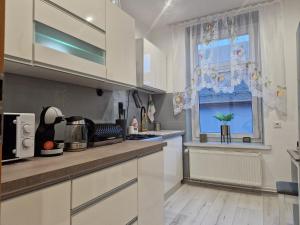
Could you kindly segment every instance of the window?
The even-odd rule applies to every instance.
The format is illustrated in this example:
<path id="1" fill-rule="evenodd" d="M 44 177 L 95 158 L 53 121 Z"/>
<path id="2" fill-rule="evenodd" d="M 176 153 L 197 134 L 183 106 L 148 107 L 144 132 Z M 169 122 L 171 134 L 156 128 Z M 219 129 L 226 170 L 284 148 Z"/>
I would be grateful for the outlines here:
<path id="1" fill-rule="evenodd" d="M 219 137 L 221 123 L 214 116 L 218 113 L 226 114 L 230 113 L 234 113 L 234 119 L 229 124 L 231 128 L 231 133 L 234 138 L 240 138 L 244 136 L 248 136 L 261 141 L 261 105 L 260 101 L 257 97 L 253 97 L 251 92 L 245 82 L 242 81 L 234 87 L 234 90 L 229 93 L 223 92 L 222 91 L 217 93 L 211 88 L 203 88 L 198 92 L 199 102 L 199 125 L 200 133 L 206 133 L 210 137 Z M 234 47 L 230 39 L 221 39 L 219 40 L 215 40 L 208 44 L 198 44 L 197 49 L 199 61 L 205 56 L 209 50 L 209 67 L 213 67 L 217 69 L 216 73 L 218 77 L 225 79 L 222 83 L 231 82 L 231 80 L 225 81 L 231 77 L 231 65 L 232 51 Z M 244 51 L 245 62 L 249 60 L 249 51 L 250 45 L 249 40 L 250 38 L 248 34 L 237 36 L 235 43 L 237 45 Z"/>

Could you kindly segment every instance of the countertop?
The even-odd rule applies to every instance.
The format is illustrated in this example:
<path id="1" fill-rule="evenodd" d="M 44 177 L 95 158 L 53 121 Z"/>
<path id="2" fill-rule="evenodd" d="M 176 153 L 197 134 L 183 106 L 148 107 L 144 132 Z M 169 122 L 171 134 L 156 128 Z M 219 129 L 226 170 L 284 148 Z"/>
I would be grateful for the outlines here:
<path id="1" fill-rule="evenodd" d="M 158 131 L 151 131 L 139 132 L 139 134 L 150 135 L 155 135 L 160 136 L 164 139 L 170 138 L 178 136 L 181 136 L 185 134 L 185 131 L 181 130 L 162 130 Z"/>
<path id="2" fill-rule="evenodd" d="M 162 150 L 166 143 L 162 142 L 125 141 L 121 143 L 94 148 L 79 152 L 64 152 L 63 156 L 51 157 L 37 157 L 10 164 L 4 165 L 2 168 L 2 193 L 1 198 L 3 200 L 27 193 L 36 190 L 47 187 L 51 185 L 65 181 L 90 173 L 130 160 L 148 155 Z"/>

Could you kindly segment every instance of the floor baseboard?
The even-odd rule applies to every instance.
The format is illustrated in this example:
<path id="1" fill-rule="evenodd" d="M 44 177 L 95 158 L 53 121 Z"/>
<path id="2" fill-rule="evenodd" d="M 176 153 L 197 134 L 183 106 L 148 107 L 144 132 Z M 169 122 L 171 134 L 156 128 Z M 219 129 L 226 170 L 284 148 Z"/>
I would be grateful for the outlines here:
<path id="1" fill-rule="evenodd" d="M 166 200 L 172 195 L 179 189 L 180 189 L 181 185 L 182 187 L 182 182 L 180 182 L 177 184 L 166 193 L 164 195 L 164 199 Z"/>
<path id="2" fill-rule="evenodd" d="M 251 192 L 269 194 L 277 194 L 277 192 L 275 189 L 269 188 L 265 188 L 253 187 L 234 185 L 221 183 L 215 182 L 210 182 L 193 179 L 189 179 L 185 178 L 183 181 L 183 183 L 197 186 L 203 186 L 207 187 L 223 189 L 228 190 L 233 190 L 243 192 Z"/>

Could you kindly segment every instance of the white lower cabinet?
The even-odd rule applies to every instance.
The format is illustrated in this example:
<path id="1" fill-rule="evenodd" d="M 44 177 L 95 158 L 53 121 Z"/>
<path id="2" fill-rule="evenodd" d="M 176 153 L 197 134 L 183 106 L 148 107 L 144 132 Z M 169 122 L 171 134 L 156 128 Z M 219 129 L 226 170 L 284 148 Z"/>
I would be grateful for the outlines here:
<path id="1" fill-rule="evenodd" d="M 1 203 L 1 225 L 66 225 L 70 225 L 70 205 L 71 199 L 70 195 L 71 191 L 71 182 L 65 182 L 60 184 L 56 185 L 14 198 L 8 200 Z"/>
<path id="2" fill-rule="evenodd" d="M 138 213 L 137 204 L 137 184 L 135 183 L 121 191 L 91 206 L 77 214 L 72 217 L 72 225 L 125 225 L 129 223 L 132 219 L 136 217 Z"/>
<path id="3" fill-rule="evenodd" d="M 183 178 L 183 159 L 182 154 L 183 156 L 182 149 L 182 136 L 166 139 L 167 143 L 167 145 L 164 149 L 164 192 L 165 194 L 171 190 L 179 184 L 180 184 Z"/>
<path id="4" fill-rule="evenodd" d="M 120 186 L 137 178 L 137 160 L 135 159 L 130 161 L 107 168 L 75 179 L 72 182 L 72 208 L 75 208 L 108 192 L 115 188 Z"/>
<path id="5" fill-rule="evenodd" d="M 157 153 L 146 156 L 138 159 L 138 207 L 139 205 L 138 224 L 141 225 L 164 225 L 164 207 L 163 209 L 164 201 L 164 156 L 162 151 Z"/>
<path id="6" fill-rule="evenodd" d="M 17 197 L 2 202 L 1 225 L 128 225 L 164 225 L 164 212 L 163 208 L 164 200 L 164 153 L 161 151 L 156 153 L 122 163 L 75 179 Z"/>

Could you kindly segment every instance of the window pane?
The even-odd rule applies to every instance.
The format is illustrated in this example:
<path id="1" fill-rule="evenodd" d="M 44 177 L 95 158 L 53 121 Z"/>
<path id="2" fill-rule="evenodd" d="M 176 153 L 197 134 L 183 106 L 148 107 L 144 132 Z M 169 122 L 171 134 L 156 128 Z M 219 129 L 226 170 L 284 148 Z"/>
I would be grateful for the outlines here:
<path id="1" fill-rule="evenodd" d="M 242 134 L 249 135 L 253 134 L 253 130 L 252 95 L 247 85 L 243 80 L 241 83 L 235 86 L 233 91 L 228 91 L 225 93 L 221 91 L 216 93 L 213 88 L 204 88 L 199 91 L 199 111 L 200 133 L 220 133 L 220 126 L 222 123 L 213 117 L 218 113 L 225 114 L 234 113 L 234 119 L 227 124 L 230 125 L 232 134 Z M 219 39 L 221 40 L 216 40 L 206 45 L 204 44 L 198 45 L 199 61 L 201 65 L 210 68 L 215 68 L 218 75 L 222 74 L 223 79 L 218 85 L 225 87 L 231 82 L 231 60 L 233 48 L 231 39 Z M 246 63 L 249 59 L 249 35 L 246 34 L 236 37 L 234 43 L 244 50 L 243 56 L 244 54 L 243 62 Z M 206 79 L 215 79 L 209 73 Z M 245 69 L 245 76 L 247 72 Z"/>
<path id="2" fill-rule="evenodd" d="M 236 86 L 235 91 L 229 94 L 227 93 L 220 93 L 216 94 L 212 89 L 204 89 L 199 92 L 200 106 L 199 105 L 200 119 L 200 129 L 202 133 L 220 133 L 220 128 L 221 122 L 217 120 L 214 116 L 218 113 L 226 114 L 230 113 L 234 113 L 234 119 L 228 123 L 231 127 L 231 134 L 253 134 L 253 124 L 252 101 L 252 96 L 250 91 L 249 93 L 248 87 L 242 82 L 240 85 Z"/>

